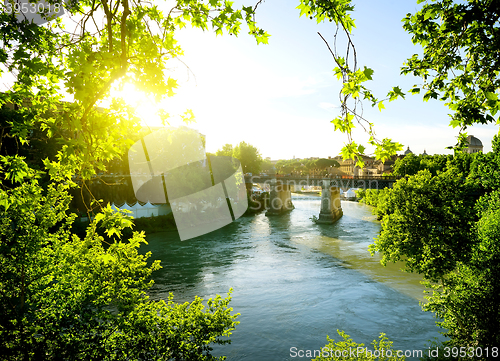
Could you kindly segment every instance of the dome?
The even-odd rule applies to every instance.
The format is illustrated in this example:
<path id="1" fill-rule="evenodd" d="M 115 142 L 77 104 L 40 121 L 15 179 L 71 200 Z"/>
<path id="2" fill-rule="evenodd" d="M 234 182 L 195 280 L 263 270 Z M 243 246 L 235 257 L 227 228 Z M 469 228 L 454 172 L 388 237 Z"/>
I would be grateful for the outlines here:
<path id="1" fill-rule="evenodd" d="M 470 146 L 478 146 L 482 147 L 483 146 L 481 141 L 477 138 L 472 135 L 470 135 L 467 137 L 467 141 Z"/>
<path id="2" fill-rule="evenodd" d="M 412 154 L 414 153 L 410 150 L 409 146 L 408 146 L 406 151 L 405 151 L 404 155 Z"/>

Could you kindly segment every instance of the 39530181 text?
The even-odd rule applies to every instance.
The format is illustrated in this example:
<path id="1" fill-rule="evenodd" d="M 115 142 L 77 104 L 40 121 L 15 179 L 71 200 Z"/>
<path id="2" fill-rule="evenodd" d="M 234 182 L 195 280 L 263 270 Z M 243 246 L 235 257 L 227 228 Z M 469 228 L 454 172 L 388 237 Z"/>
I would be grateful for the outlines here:
<path id="1" fill-rule="evenodd" d="M 489 358 L 499 358 L 499 347 L 484 347 L 486 348 L 479 347 L 473 348 L 475 347 L 444 347 L 443 349 L 445 357 L 457 357 L 480 358 L 484 357 Z M 429 356 L 433 356 L 430 351 Z M 437 351 L 436 349 L 432 351 Z"/>
<path id="2" fill-rule="evenodd" d="M 21 13 L 26 14 L 38 14 L 59 13 L 63 6 L 61 2 L 52 4 L 44 1 L 32 2 L 22 2 L 10 0 L 5 2 L 5 10 L 8 14 L 12 14 L 13 12 L 17 14 Z"/>

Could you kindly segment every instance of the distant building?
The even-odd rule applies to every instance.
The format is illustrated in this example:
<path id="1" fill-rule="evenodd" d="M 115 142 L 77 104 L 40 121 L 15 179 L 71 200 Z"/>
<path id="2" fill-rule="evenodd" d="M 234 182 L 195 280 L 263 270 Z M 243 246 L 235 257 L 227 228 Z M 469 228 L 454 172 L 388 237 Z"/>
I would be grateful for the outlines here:
<path id="1" fill-rule="evenodd" d="M 406 152 L 405 150 L 404 154 L 405 156 L 409 154 L 413 154 L 413 153 L 410 149 L 408 145 Z"/>
<path id="2" fill-rule="evenodd" d="M 477 138 L 472 135 L 469 135 L 467 138 L 468 147 L 465 150 L 466 153 L 473 153 L 482 152 L 483 150 L 483 146 L 481 141 Z"/>
<path id="3" fill-rule="evenodd" d="M 386 158 L 385 162 L 377 161 L 377 168 L 380 174 L 388 173 L 392 173 L 392 170 L 395 163 L 397 159 L 401 159 L 403 156 L 394 155 L 387 159 Z"/>
<path id="4" fill-rule="evenodd" d="M 361 176 L 374 175 L 379 173 L 374 158 L 365 156 L 363 156 L 363 162 L 365 163 L 364 168 L 360 168 L 360 167 L 356 165 L 357 160 L 348 159 L 344 160 L 340 157 L 333 158 L 338 161 L 340 165 L 336 172 L 340 175 L 357 176 Z"/>

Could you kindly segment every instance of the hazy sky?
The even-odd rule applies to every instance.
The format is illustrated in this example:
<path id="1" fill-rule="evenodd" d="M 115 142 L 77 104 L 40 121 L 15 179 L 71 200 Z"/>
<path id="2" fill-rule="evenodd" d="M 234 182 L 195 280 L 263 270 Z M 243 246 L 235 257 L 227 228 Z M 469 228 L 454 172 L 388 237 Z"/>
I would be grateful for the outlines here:
<path id="1" fill-rule="evenodd" d="M 330 121 L 338 115 L 340 82 L 333 76 L 334 61 L 317 31 L 332 42 L 336 26 L 332 23 L 319 25 L 305 17 L 299 18 L 298 2 L 290 0 L 266 0 L 258 9 L 257 20 L 260 26 L 271 34 L 269 45 L 258 45 L 244 30 L 238 38 L 227 35 L 216 37 L 211 33 L 188 29 L 177 36 L 185 52 L 182 60 L 189 66 L 190 72 L 182 65 L 178 65 L 176 73 L 183 85 L 176 96 L 169 100 L 167 107 L 171 112 L 188 107 L 194 111 L 196 123 L 191 125 L 207 136 L 207 151 L 215 151 L 227 143 L 234 144 L 245 141 L 257 147 L 263 156 L 272 159 L 315 156 L 322 157 L 338 155 L 347 137 L 335 131 Z M 357 0 L 354 16 L 357 25 L 353 37 L 357 52 L 359 65 L 374 68 L 374 80 L 365 84 L 383 99 L 392 86 L 398 85 L 406 91 L 420 79 L 400 75 L 400 68 L 405 60 L 421 48 L 412 45 L 410 36 L 403 30 L 401 19 L 409 12 L 417 10 L 416 0 Z M 409 147 L 416 153 L 450 153 L 445 147 L 456 144 L 457 129 L 449 128 L 449 112 L 443 103 L 435 100 L 423 103 L 421 95 L 408 95 L 406 99 L 384 104 L 387 108 L 381 112 L 367 104 L 364 108 L 364 116 L 376 124 L 377 135 L 381 138 L 389 137 Z M 467 132 L 481 139 L 486 151 L 491 150 L 491 139 L 498 131 L 498 126 L 475 126 Z M 367 138 L 360 130 L 355 137 L 359 142 Z"/>

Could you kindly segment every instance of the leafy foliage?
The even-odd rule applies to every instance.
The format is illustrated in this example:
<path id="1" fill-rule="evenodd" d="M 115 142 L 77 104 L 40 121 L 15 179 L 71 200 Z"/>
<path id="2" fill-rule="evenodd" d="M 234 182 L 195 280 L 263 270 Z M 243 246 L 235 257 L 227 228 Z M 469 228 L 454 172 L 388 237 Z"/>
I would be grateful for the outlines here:
<path id="1" fill-rule="evenodd" d="M 500 303 L 498 299 L 498 267 L 500 254 L 499 243 L 500 196 L 495 175 L 500 166 L 498 135 L 493 140 L 493 152 L 486 154 L 470 154 L 458 153 L 446 162 L 446 167 L 434 175 L 426 168 L 409 177 L 398 181 L 378 209 L 384 215 L 381 234 L 370 248 L 371 252 L 382 252 L 382 263 L 403 259 L 407 271 L 421 273 L 426 281 L 429 302 L 424 305 L 424 309 L 435 313 L 450 340 L 446 342 L 446 346 L 491 348 L 497 346 L 500 340 L 500 329 L 498 325 L 500 314 Z M 436 163 L 430 161 L 431 168 Z M 422 161 L 418 166 L 424 166 Z"/>
<path id="2" fill-rule="evenodd" d="M 294 172 L 304 174 L 310 173 L 312 171 L 318 171 L 333 167 L 337 168 L 341 166 L 337 161 L 333 159 L 320 158 L 318 159 L 304 159 L 300 160 L 296 159 L 280 160 L 276 163 L 275 167 L 277 172 L 281 174 L 288 174 Z"/>
<path id="3" fill-rule="evenodd" d="M 264 172 L 271 172 L 271 171 L 274 167 L 270 160 L 266 159 L 263 159 L 261 165 L 261 170 Z"/>
<path id="4" fill-rule="evenodd" d="M 362 343 L 357 343 L 351 339 L 351 337 L 344 332 L 337 330 L 337 332 L 342 339 L 340 341 L 336 342 L 328 336 L 327 337 L 328 344 L 322 348 L 323 353 L 319 356 L 313 359 L 313 361 L 355 360 L 406 360 L 405 355 L 398 356 L 398 350 L 394 350 L 392 347 L 393 343 L 388 339 L 384 333 L 380 334 L 379 339 L 372 342 L 373 349 L 370 349 Z"/>
<path id="5" fill-rule="evenodd" d="M 500 8 L 496 2 L 488 0 L 469 0 L 465 1 L 443 0 L 423 0 L 416 3 L 424 3 L 421 9 L 413 14 L 408 14 L 404 19 L 404 29 L 412 36 L 413 44 L 420 44 L 423 49 L 423 56 L 415 54 L 409 58 L 402 68 L 402 74 L 410 74 L 422 78 L 422 84 L 415 84 L 408 92 L 412 94 L 418 94 L 422 92 L 424 101 L 431 99 L 440 99 L 452 111 L 450 125 L 454 127 L 460 127 L 458 147 L 462 146 L 466 135 L 462 133 L 469 125 L 493 123 L 500 106 L 498 91 L 500 85 L 498 57 L 500 53 L 498 23 Z M 365 146 L 357 143 L 352 137 L 352 130 L 357 122 L 369 135 L 368 144 L 375 147 L 374 153 L 377 159 L 384 160 L 402 149 L 402 145 L 389 139 L 378 139 L 374 130 L 374 124 L 362 116 L 362 102 L 365 101 L 381 110 L 385 108 L 384 102 L 405 98 L 405 92 L 398 86 L 394 86 L 385 99 L 379 99 L 366 87 L 366 82 L 373 80 L 374 69 L 358 66 L 356 51 L 351 35 L 355 25 L 352 16 L 354 6 L 350 0 L 330 2 L 317 0 L 303 0 L 299 6 L 302 15 L 313 17 L 319 22 L 327 20 L 334 21 L 346 38 L 345 56 L 337 50 L 337 34 L 331 48 L 326 39 L 320 34 L 335 62 L 334 75 L 343 82 L 339 96 L 341 114 L 331 121 L 336 129 L 346 134 L 348 141 L 342 151 L 343 158 L 357 160 L 357 165 L 362 166 Z"/>
<path id="6" fill-rule="evenodd" d="M 486 0 L 477 1 L 473 0 L 457 2 L 450 0 L 426 1 L 420 11 L 406 16 L 404 20 L 404 29 L 411 34 L 413 43 L 422 45 L 423 56 L 413 55 L 402 70 L 403 74 L 412 74 L 422 78 L 423 84 L 414 86 L 412 93 L 424 92 L 423 100 L 438 99 L 444 101 L 453 112 L 450 123 L 454 127 L 459 126 L 463 129 L 478 122 L 484 124 L 493 122 L 500 105 L 497 92 L 500 85 L 498 58 L 500 54 L 498 20 L 500 8 L 497 2 Z"/>
<path id="7" fill-rule="evenodd" d="M 378 220 L 382 219 L 382 218 L 385 213 L 385 206 L 391 190 L 388 188 L 384 188 L 382 189 L 360 189 L 355 191 L 356 195 L 360 202 L 364 203 L 371 206 L 376 207 L 372 210 L 375 215 L 376 213 Z"/>
<path id="8" fill-rule="evenodd" d="M 266 43 L 269 36 L 255 22 L 255 7 L 234 8 L 231 2 L 219 0 L 179 0 L 162 9 L 153 2 L 121 0 L 84 1 L 64 5 L 74 18 L 70 28 L 59 17 L 45 26 L 18 20 L 4 10 L 6 4 L 0 4 L 0 49 L 1 73 L 9 72 L 14 78 L 11 88 L 0 95 L 1 116 L 0 137 L 0 352 L 5 360 L 53 360 L 57 359 L 86 360 L 172 359 L 212 360 L 211 345 L 229 343 L 227 337 L 236 324 L 228 304 L 230 297 L 209 300 L 206 307 L 198 297 L 190 304 L 177 305 L 171 300 L 152 301 L 147 296 L 151 273 L 160 267 L 158 261 L 148 264 L 149 255 L 139 255 L 138 248 L 144 241 L 144 233 L 134 232 L 127 238 L 123 230 L 133 227 L 131 218 L 93 199 L 87 210 L 93 220 L 82 239 L 71 231 L 75 216 L 67 211 L 71 200 L 68 191 L 79 181 L 84 183 L 126 152 L 142 131 L 135 111 L 112 92 L 130 83 L 155 100 L 174 95 L 178 83 L 168 75 L 169 61 L 181 55 L 182 50 L 175 40 L 175 31 L 189 24 L 206 31 L 210 26 L 216 33 L 239 34 L 244 23 L 258 43 Z M 42 138 L 48 140 L 49 148 L 42 150 L 37 141 Z M 185 111 L 185 121 L 193 120 L 193 112 Z M 70 102 L 63 101 L 64 92 L 71 98 Z"/>
<path id="9" fill-rule="evenodd" d="M 500 214 L 500 208 L 499 193 L 496 191 L 481 201 L 488 203 L 479 213 L 480 217 L 474 227 L 474 235 L 477 240 L 477 244 L 469 255 L 470 259 L 458 263 L 455 271 L 449 274 L 443 286 L 432 285 L 433 292 L 425 309 L 433 311 L 442 319 L 441 326 L 448 330 L 446 334 L 451 337 L 452 345 L 466 345 L 470 347 L 493 347 L 498 346 L 500 339 L 500 303 L 497 298 L 500 291 L 497 280 L 500 275 L 500 250 L 499 246 L 500 228 L 498 221 Z"/>
<path id="10" fill-rule="evenodd" d="M 384 205 L 383 211 L 385 215 L 382 221 L 382 232 L 374 244 L 370 246 L 371 252 L 380 251 L 383 255 L 382 262 L 405 260 L 407 270 L 421 273 L 428 279 L 434 281 L 440 280 L 444 275 L 454 270 L 456 263 L 468 257 L 472 244 L 470 244 L 470 229 L 475 219 L 474 205 L 476 198 L 469 196 L 475 189 L 474 185 L 466 183 L 462 174 L 453 169 L 449 170 L 434 177 L 426 169 L 407 179 L 399 180 L 389 194 Z"/>
<path id="11" fill-rule="evenodd" d="M 217 156 L 232 156 L 233 154 L 233 146 L 230 144 L 226 144 L 221 148 L 223 149 L 218 150 L 216 153 Z"/>
<path id="12" fill-rule="evenodd" d="M 404 157 L 396 160 L 395 164 L 393 166 L 393 174 L 397 176 L 415 175 L 421 170 L 427 169 L 434 177 L 439 172 L 445 169 L 448 161 L 449 161 L 454 157 L 446 155 L 417 155 L 410 153 Z"/>
<path id="13" fill-rule="evenodd" d="M 316 168 L 323 169 L 325 169 L 331 167 L 340 167 L 340 165 L 336 160 L 332 159 L 321 158 L 316 160 L 315 160 L 314 164 Z"/>
<path id="14" fill-rule="evenodd" d="M 243 141 L 234 147 L 230 144 L 225 144 L 222 149 L 218 150 L 216 153 L 217 156 L 231 156 L 240 160 L 242 167 L 244 173 L 249 173 L 256 174 L 260 173 L 263 160 L 261 155 L 257 148 Z"/>
<path id="15" fill-rule="evenodd" d="M 150 254 L 140 255 L 137 250 L 144 241 L 144 233 L 135 233 L 127 240 L 118 240 L 106 244 L 95 228 L 100 220 L 106 231 L 114 230 L 113 234 L 120 235 L 123 229 L 131 226 L 131 219 L 119 213 L 106 212 L 98 214 L 87 230 L 85 238 L 81 239 L 69 231 L 75 216 L 66 215 L 70 199 L 65 185 L 50 185 L 45 192 L 34 180 L 9 191 L 2 191 L 0 229 L 2 236 L 0 246 L 1 285 L 0 301 L 0 326 L 1 352 L 5 359 L 83 359 L 126 360 L 131 358 L 164 359 L 179 358 L 193 360 L 212 359 L 210 344 L 229 342 L 219 336 L 228 336 L 236 323 L 227 306 L 230 298 L 209 300 L 206 310 L 199 298 L 190 304 L 176 305 L 171 298 L 167 301 L 150 301 L 145 291 L 152 285 L 151 272 L 160 268 L 159 261 L 146 265 Z"/>
<path id="16" fill-rule="evenodd" d="M 235 147 L 233 152 L 233 156 L 241 161 L 242 167 L 244 173 L 253 173 L 257 174 L 260 173 L 262 160 L 262 157 L 260 153 L 257 148 L 247 143 L 242 141 Z"/>
<path id="17" fill-rule="evenodd" d="M 345 56 L 340 55 L 336 46 L 336 39 L 332 49 L 325 38 L 318 33 L 327 45 L 336 65 L 333 71 L 335 76 L 342 81 L 342 88 L 339 95 L 341 114 L 332 120 L 335 130 L 339 130 L 347 135 L 348 142 L 342 149 L 341 153 L 344 159 L 354 159 L 359 167 L 363 167 L 363 157 L 366 149 L 364 145 L 356 143 L 352 137 L 352 131 L 355 126 L 353 119 L 370 135 L 368 143 L 375 148 L 374 154 L 376 158 L 384 161 L 404 147 L 400 143 L 394 142 L 387 138 L 378 139 L 374 130 L 374 124 L 365 119 L 357 109 L 362 106 L 362 101 L 366 100 L 373 106 L 378 106 L 379 111 L 385 108 L 382 100 L 377 99 L 364 83 L 373 79 L 374 70 L 365 66 L 362 68 L 358 67 L 356 52 L 351 36 L 352 30 L 355 26 L 354 21 L 351 16 L 354 6 L 351 0 L 336 1 L 332 2 L 317 0 L 302 0 L 298 7 L 301 11 L 300 16 L 305 15 L 316 19 L 318 23 L 327 20 L 337 25 L 337 33 L 339 29 L 345 34 L 347 41 Z M 399 97 L 404 98 L 404 94 L 399 87 L 393 87 L 385 100 L 393 101 Z"/>

